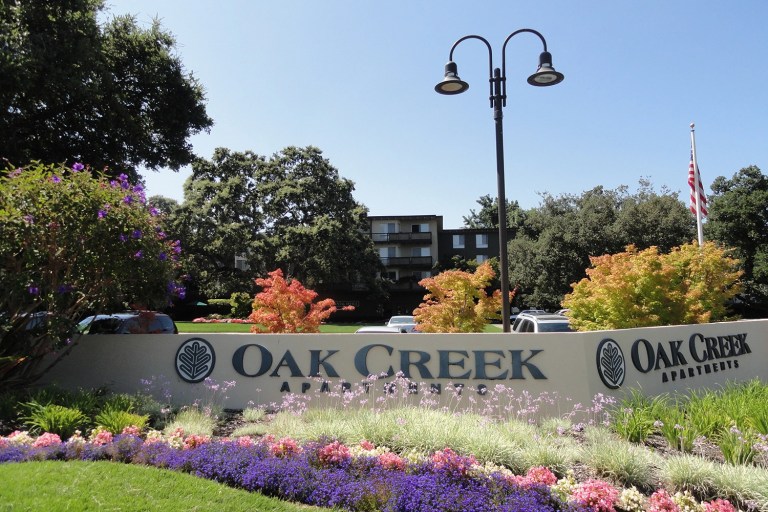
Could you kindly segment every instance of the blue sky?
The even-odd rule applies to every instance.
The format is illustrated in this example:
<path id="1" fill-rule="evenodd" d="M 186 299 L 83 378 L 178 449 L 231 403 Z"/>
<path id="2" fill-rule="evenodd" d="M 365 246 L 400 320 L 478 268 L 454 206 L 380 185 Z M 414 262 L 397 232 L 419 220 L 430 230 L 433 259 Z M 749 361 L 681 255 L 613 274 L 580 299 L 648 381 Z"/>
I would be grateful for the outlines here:
<path id="1" fill-rule="evenodd" d="M 507 35 L 520 28 L 532 28 L 544 34 L 556 69 L 566 75 L 563 83 L 549 88 L 530 87 L 525 80 L 536 68 L 542 45 L 534 35 L 516 35 L 506 47 L 507 105 L 504 109 L 504 135 L 506 195 L 527 209 L 539 205 L 541 192 L 579 194 L 600 184 L 610 189 L 625 184 L 634 190 L 640 177 L 679 192 L 686 202 L 691 122 L 695 122 L 698 163 L 707 192 L 715 176 L 731 176 L 744 166 L 756 165 L 768 173 L 768 30 L 768 2 L 761 0 L 724 1 L 702 0 L 555 0 L 456 1 L 268 0 L 107 0 L 107 16 L 131 13 L 145 26 L 156 16 L 177 39 L 177 50 L 185 65 L 205 86 L 208 112 L 215 123 L 209 134 L 201 133 L 190 139 L 197 154 L 209 159 L 217 146 L 269 156 L 287 146 L 318 146 L 343 177 L 355 182 L 355 198 L 367 206 L 371 215 L 443 215 L 445 228 L 459 228 L 479 197 L 497 192 L 494 124 L 488 100 L 488 52 L 479 41 L 467 40 L 453 53 L 461 77 L 471 89 L 460 96 L 441 96 L 434 92 L 454 41 L 471 33 L 485 37 L 492 44 L 494 67 L 501 67 L 501 47 Z M 190 171 L 146 173 L 148 192 L 183 200 L 182 185 Z"/>

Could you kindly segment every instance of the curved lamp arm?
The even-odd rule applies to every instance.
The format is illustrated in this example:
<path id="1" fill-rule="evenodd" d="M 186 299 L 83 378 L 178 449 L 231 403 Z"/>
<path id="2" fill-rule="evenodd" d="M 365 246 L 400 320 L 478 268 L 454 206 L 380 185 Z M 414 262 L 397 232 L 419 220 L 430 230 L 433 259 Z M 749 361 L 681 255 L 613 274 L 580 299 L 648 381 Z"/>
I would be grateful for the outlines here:
<path id="1" fill-rule="evenodd" d="M 459 44 L 468 39 L 478 39 L 484 43 L 488 50 L 489 86 L 489 98 L 491 103 L 491 107 L 493 107 L 493 99 L 494 94 L 493 87 L 493 67 L 492 48 L 489 42 L 484 37 L 476 35 L 467 35 L 456 41 L 451 48 L 449 55 L 449 61 L 453 62 L 453 52 Z"/>
<path id="2" fill-rule="evenodd" d="M 502 98 L 503 106 L 506 106 L 506 48 L 509 41 L 516 35 L 524 32 L 531 33 L 539 37 L 543 45 L 543 51 L 549 55 L 547 51 L 547 44 L 545 39 L 541 33 L 533 29 L 523 28 L 524 29 L 519 29 L 510 34 L 505 40 L 502 47 Z M 551 66 L 551 54 L 549 60 Z"/>

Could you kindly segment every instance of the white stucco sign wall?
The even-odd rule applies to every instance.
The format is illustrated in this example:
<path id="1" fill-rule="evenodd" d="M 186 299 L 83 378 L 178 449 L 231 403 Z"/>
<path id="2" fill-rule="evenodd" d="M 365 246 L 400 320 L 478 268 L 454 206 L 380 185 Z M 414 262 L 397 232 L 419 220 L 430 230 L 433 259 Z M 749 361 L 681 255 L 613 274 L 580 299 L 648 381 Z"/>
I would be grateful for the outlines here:
<path id="1" fill-rule="evenodd" d="M 481 397 L 499 384 L 535 395 L 547 392 L 588 404 L 597 393 L 620 396 L 629 388 L 638 388 L 649 395 L 711 387 L 731 381 L 768 380 L 768 319 L 710 324 L 574 333 L 528 334 L 356 334 L 287 335 L 215 334 L 143 335 L 87 335 L 44 379 L 71 388 L 107 385 L 115 391 L 133 392 L 141 388 L 140 380 L 163 377 L 170 382 L 172 400 L 179 405 L 190 403 L 205 394 L 204 381 L 209 378 L 217 382 L 234 381 L 225 406 L 231 408 L 278 403 L 289 393 L 308 395 L 329 391 L 340 384 L 347 387 L 363 383 L 370 374 L 382 376 L 370 386 L 384 386 L 399 372 L 421 386 L 413 392 L 430 393 L 442 401 L 457 386 L 466 394 Z"/>

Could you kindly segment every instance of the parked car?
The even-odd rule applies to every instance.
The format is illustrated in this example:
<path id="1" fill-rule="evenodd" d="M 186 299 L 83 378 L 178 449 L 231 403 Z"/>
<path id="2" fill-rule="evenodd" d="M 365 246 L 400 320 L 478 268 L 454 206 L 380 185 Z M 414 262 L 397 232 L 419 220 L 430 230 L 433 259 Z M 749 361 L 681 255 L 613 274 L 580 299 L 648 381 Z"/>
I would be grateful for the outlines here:
<path id="1" fill-rule="evenodd" d="M 398 316 L 392 316 L 385 325 L 388 327 L 395 327 L 405 331 L 402 332 L 415 332 L 416 322 L 414 316 L 410 315 L 400 315 Z"/>
<path id="2" fill-rule="evenodd" d="M 368 333 L 395 333 L 399 334 L 409 332 L 402 328 L 383 326 L 367 326 L 359 328 L 354 333 L 370 334 Z"/>
<path id="3" fill-rule="evenodd" d="M 95 315 L 87 317 L 78 324 L 78 331 L 84 334 L 178 334 L 178 329 L 174 321 L 167 314 L 151 311 L 128 311 L 120 313 Z"/>
<path id="4" fill-rule="evenodd" d="M 535 315 L 542 314 L 546 314 L 548 313 L 544 310 L 538 309 L 527 309 L 525 310 L 519 311 L 510 315 L 510 321 L 513 322 L 517 319 L 520 314 L 530 314 Z"/>
<path id="5" fill-rule="evenodd" d="M 512 332 L 527 333 L 558 332 L 571 332 L 568 318 L 562 315 L 548 314 L 537 314 L 521 313 L 515 321 L 512 327 Z"/>
<path id="6" fill-rule="evenodd" d="M 556 310 L 554 314 L 559 315 L 567 316 L 567 315 L 570 311 L 570 309 L 566 309 L 568 308 L 564 309 Z"/>

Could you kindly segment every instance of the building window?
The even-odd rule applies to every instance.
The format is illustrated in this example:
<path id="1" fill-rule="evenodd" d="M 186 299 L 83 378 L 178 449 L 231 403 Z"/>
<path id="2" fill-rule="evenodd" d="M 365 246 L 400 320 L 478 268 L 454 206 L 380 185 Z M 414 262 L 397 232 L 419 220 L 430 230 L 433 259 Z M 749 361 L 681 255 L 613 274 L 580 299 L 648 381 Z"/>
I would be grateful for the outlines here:
<path id="1" fill-rule="evenodd" d="M 429 247 L 425 247 L 419 248 L 413 247 L 415 248 L 411 248 L 411 257 L 431 256 L 431 251 Z"/>
<path id="2" fill-rule="evenodd" d="M 465 246 L 465 235 L 453 235 L 453 248 L 464 248 Z"/>
<path id="3" fill-rule="evenodd" d="M 489 259 L 488 255 L 481 254 L 476 256 L 476 261 L 478 264 L 482 264 L 483 263 Z"/>
<path id="4" fill-rule="evenodd" d="M 414 233 L 426 233 L 430 231 L 429 229 L 429 225 L 427 224 L 413 224 L 411 227 L 411 232 Z"/>
<path id="5" fill-rule="evenodd" d="M 397 251 L 396 247 L 380 247 L 380 259 L 385 266 L 389 266 L 389 259 L 397 257 Z"/>
<path id="6" fill-rule="evenodd" d="M 488 234 L 476 234 L 476 247 L 479 248 L 487 248 L 488 246 Z"/>
<path id="7" fill-rule="evenodd" d="M 235 268 L 242 271 L 246 271 L 250 268 L 247 262 L 247 258 L 243 255 L 236 255 L 234 259 L 234 264 Z"/>
<path id="8" fill-rule="evenodd" d="M 386 223 L 382 226 L 384 226 L 384 232 L 387 233 L 397 233 L 397 228 L 396 223 Z"/>

